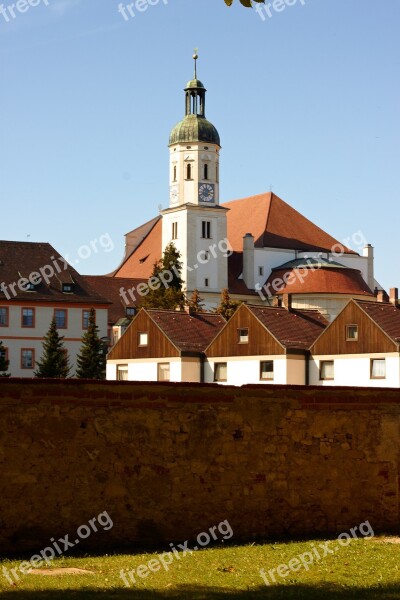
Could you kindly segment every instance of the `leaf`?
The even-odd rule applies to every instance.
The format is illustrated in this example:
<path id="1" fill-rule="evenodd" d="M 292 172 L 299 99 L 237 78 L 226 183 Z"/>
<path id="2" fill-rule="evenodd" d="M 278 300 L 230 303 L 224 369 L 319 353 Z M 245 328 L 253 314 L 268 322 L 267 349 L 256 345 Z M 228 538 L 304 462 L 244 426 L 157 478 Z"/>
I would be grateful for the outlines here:
<path id="1" fill-rule="evenodd" d="M 233 2 L 233 0 L 225 0 L 225 4 L 229 6 L 231 6 Z"/>
<path id="2" fill-rule="evenodd" d="M 251 8 L 252 7 L 252 3 L 251 0 L 240 0 L 240 2 L 243 6 Z"/>

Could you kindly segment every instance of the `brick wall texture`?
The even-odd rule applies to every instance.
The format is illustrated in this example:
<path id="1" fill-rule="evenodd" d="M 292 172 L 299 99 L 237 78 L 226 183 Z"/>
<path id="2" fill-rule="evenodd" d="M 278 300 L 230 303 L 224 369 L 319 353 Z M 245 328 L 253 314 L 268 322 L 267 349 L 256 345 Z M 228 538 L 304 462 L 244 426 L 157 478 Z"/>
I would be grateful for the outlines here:
<path id="1" fill-rule="evenodd" d="M 41 550 L 53 539 L 69 534 L 71 540 L 80 526 L 106 510 L 113 522 L 113 528 L 90 535 L 79 547 L 94 550 L 157 545 L 190 539 L 227 519 L 234 532 L 233 541 L 284 536 L 311 536 L 328 533 L 337 534 L 368 520 L 375 531 L 399 532 L 400 390 L 385 389 L 260 386 L 235 387 L 194 384 L 60 381 L 5 379 L 0 380 L 0 553 L 5 554 Z"/>

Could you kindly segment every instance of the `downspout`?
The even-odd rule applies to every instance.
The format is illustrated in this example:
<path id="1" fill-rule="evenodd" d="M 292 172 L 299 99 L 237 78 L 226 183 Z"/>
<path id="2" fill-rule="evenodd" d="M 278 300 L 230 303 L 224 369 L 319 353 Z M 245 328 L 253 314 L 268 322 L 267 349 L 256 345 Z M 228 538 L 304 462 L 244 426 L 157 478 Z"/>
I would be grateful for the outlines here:
<path id="1" fill-rule="evenodd" d="M 310 376 L 309 370 L 310 368 L 310 352 L 311 351 L 307 350 L 305 356 L 305 385 L 307 386 L 311 384 L 309 384 Z"/>

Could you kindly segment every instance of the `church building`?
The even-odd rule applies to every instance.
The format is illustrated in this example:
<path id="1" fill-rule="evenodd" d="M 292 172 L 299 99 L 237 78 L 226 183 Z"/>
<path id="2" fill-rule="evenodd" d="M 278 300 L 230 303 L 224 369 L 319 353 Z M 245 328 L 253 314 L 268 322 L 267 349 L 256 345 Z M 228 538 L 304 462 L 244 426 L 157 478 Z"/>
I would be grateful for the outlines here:
<path id="1" fill-rule="evenodd" d="M 227 202 L 220 203 L 220 164 L 221 142 L 217 129 L 206 117 L 206 88 L 197 77 L 197 53 L 194 57 L 194 75 L 184 88 L 185 112 L 183 119 L 173 127 L 169 139 L 169 205 L 150 221 L 126 234 L 125 258 L 111 276 L 146 281 L 151 275 L 154 263 L 160 259 L 166 246 L 172 241 L 181 254 L 184 290 L 188 297 L 197 289 L 209 308 L 217 307 L 222 289 L 228 288 L 232 298 L 253 304 L 267 305 L 280 304 L 283 297 L 290 295 L 291 306 L 300 309 L 317 309 L 331 322 L 351 298 L 374 302 L 377 284 L 374 277 L 373 250 L 372 245 L 366 245 L 361 255 L 344 245 L 317 226 L 272 192 Z"/>

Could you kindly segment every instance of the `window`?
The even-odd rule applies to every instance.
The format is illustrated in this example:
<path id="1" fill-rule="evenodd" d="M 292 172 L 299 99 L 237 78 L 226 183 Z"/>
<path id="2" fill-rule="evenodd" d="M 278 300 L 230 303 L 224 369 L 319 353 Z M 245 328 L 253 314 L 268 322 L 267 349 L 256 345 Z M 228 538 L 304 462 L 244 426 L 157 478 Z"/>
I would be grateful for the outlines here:
<path id="1" fill-rule="evenodd" d="M 273 361 L 261 361 L 260 364 L 260 380 L 273 380 L 274 378 L 274 366 Z"/>
<path id="2" fill-rule="evenodd" d="M 117 365 L 117 380 L 122 381 L 127 381 L 128 379 L 128 365 Z"/>
<path id="3" fill-rule="evenodd" d="M 57 329 L 66 329 L 67 327 L 67 310 L 65 309 L 55 309 L 54 314 L 54 316 L 56 324 Z"/>
<path id="4" fill-rule="evenodd" d="M 22 321 L 21 326 L 24 327 L 34 327 L 35 325 L 35 312 L 33 308 L 22 308 Z"/>
<path id="5" fill-rule="evenodd" d="M 33 369 L 34 367 L 34 350 L 32 349 L 21 349 L 21 368 L 24 369 Z"/>
<path id="6" fill-rule="evenodd" d="M 187 164 L 186 169 L 186 178 L 187 180 L 191 180 L 192 178 L 192 166 L 191 164 Z"/>
<path id="7" fill-rule="evenodd" d="M 146 332 L 139 332 L 138 335 L 138 345 L 141 346 L 147 346 L 148 344 L 148 333 Z"/>
<path id="8" fill-rule="evenodd" d="M 249 332 L 248 328 L 244 328 L 242 329 L 238 329 L 238 343 L 248 343 L 249 339 Z"/>
<path id="9" fill-rule="evenodd" d="M 6 327 L 8 326 L 9 318 L 9 309 L 6 307 L 0 307 L 0 327 Z"/>
<path id="10" fill-rule="evenodd" d="M 371 359 L 371 365 L 370 370 L 371 368 L 370 377 L 372 379 L 385 379 L 386 377 L 386 363 L 385 359 Z"/>
<path id="11" fill-rule="evenodd" d="M 216 181 L 218 184 L 219 180 L 219 165 L 217 162 L 216 167 Z"/>
<path id="12" fill-rule="evenodd" d="M 69 283 L 63 283 L 62 285 L 62 289 L 63 293 L 72 293 L 73 291 L 73 285 Z"/>
<path id="13" fill-rule="evenodd" d="M 357 341 L 358 339 L 358 325 L 346 325 L 346 341 Z"/>
<path id="14" fill-rule="evenodd" d="M 334 361 L 321 361 L 320 364 L 320 380 L 333 380 L 334 378 Z"/>
<path id="15" fill-rule="evenodd" d="M 205 164 L 204 167 L 204 179 L 207 180 L 208 180 L 208 164 Z"/>
<path id="16" fill-rule="evenodd" d="M 204 286 L 207 287 L 209 287 L 209 279 L 207 278 L 205 278 L 204 282 Z"/>
<path id="17" fill-rule="evenodd" d="M 36 287 L 35 284 L 34 284 L 29 281 L 28 281 L 26 285 L 24 287 L 24 291 L 36 291 Z"/>
<path id="18" fill-rule="evenodd" d="M 202 238 L 209 239 L 211 239 L 211 222 L 209 221 L 202 221 Z"/>
<path id="19" fill-rule="evenodd" d="M 227 363 L 215 363 L 214 370 L 214 381 L 217 382 L 227 381 Z"/>
<path id="20" fill-rule="evenodd" d="M 130 317 L 135 315 L 136 313 L 136 308 L 134 307 L 126 307 L 126 316 Z"/>
<path id="21" fill-rule="evenodd" d="M 263 276 L 264 274 L 264 267 L 260 266 L 258 269 L 259 273 L 259 276 Z"/>
<path id="22" fill-rule="evenodd" d="M 170 363 L 158 363 L 157 368 L 158 369 L 157 378 L 158 381 L 170 381 Z"/>
<path id="23" fill-rule="evenodd" d="M 0 348 L 0 357 L 4 359 L 6 361 L 8 361 L 8 348 L 3 346 L 1 347 Z"/>
<path id="24" fill-rule="evenodd" d="M 176 182 L 177 180 L 177 167 L 178 166 L 174 165 L 173 170 L 173 181 Z"/>
<path id="25" fill-rule="evenodd" d="M 90 310 L 83 310 L 82 313 L 82 329 L 88 329 L 89 324 Z"/>
<path id="26" fill-rule="evenodd" d="M 172 225 L 172 239 L 175 240 L 178 238 L 178 224 L 177 222 L 173 222 Z"/>

